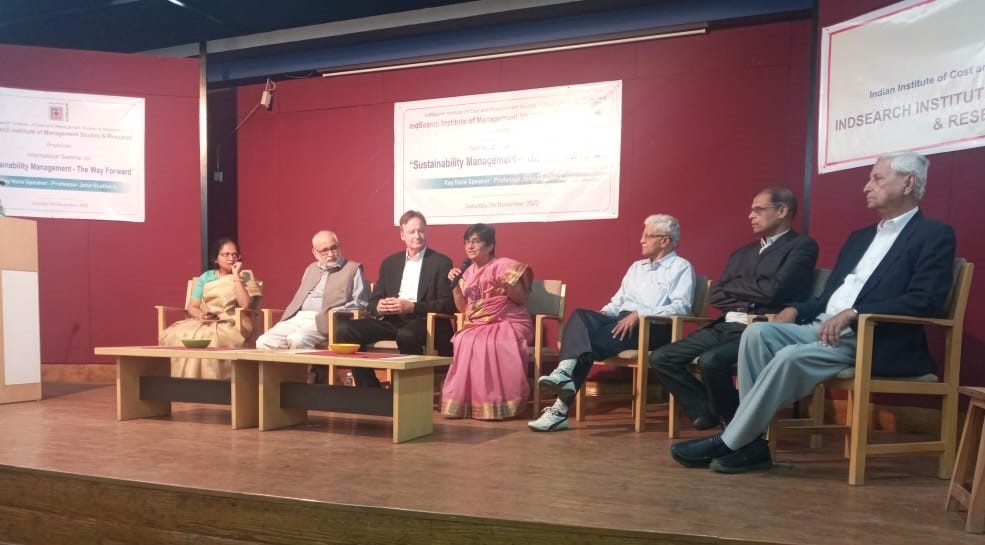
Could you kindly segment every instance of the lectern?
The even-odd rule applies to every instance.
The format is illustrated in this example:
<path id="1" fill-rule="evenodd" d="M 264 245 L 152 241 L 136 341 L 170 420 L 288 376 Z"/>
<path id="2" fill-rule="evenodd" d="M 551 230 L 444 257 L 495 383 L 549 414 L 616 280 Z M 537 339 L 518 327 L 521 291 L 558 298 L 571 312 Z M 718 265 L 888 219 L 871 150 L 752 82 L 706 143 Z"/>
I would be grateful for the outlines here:
<path id="1" fill-rule="evenodd" d="M 41 399 L 40 339 L 37 229 L 35 221 L 0 216 L 0 404 Z"/>

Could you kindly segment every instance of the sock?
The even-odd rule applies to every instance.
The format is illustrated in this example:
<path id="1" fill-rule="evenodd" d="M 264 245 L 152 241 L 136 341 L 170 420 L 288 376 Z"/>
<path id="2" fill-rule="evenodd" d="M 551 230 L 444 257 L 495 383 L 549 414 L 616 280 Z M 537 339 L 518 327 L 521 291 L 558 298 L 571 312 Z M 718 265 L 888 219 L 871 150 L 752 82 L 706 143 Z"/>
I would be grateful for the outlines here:
<path id="1" fill-rule="evenodd" d="M 572 375 L 577 362 L 577 359 L 566 359 L 559 362 L 559 364 L 557 368 L 562 370 L 568 374 L 568 375 Z"/>
<path id="2" fill-rule="evenodd" d="M 557 411 L 562 413 L 566 415 L 568 411 L 568 404 L 563 401 L 559 398 L 554 402 L 553 408 Z"/>

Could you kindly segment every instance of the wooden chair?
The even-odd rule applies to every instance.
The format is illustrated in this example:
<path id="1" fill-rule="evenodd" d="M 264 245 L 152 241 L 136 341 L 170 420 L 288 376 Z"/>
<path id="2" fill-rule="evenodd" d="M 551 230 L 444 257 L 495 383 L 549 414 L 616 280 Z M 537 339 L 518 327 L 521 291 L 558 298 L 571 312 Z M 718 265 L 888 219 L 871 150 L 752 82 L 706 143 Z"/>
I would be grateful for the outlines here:
<path id="1" fill-rule="evenodd" d="M 953 468 L 956 450 L 961 347 L 965 314 L 974 265 L 959 258 L 955 264 L 954 281 L 943 318 L 933 318 L 871 314 L 863 314 L 858 317 L 856 363 L 825 383 L 827 389 L 845 389 L 848 393 L 847 403 L 848 421 L 846 426 L 817 424 L 805 425 L 777 419 L 770 427 L 771 444 L 785 431 L 812 432 L 828 429 L 836 429 L 847 433 L 846 456 L 849 460 L 849 485 L 864 485 L 866 460 L 868 456 L 928 452 L 939 452 L 938 477 L 942 479 L 950 478 Z M 879 323 L 898 323 L 941 327 L 945 332 L 945 350 L 940 377 L 931 374 L 918 377 L 898 378 L 872 377 L 873 333 Z M 869 398 L 874 393 L 931 395 L 941 397 L 940 434 L 938 439 L 930 441 L 886 443 L 869 443 L 868 425 L 870 414 Z"/>
<path id="2" fill-rule="evenodd" d="M 559 362 L 559 347 L 564 324 L 566 292 L 566 283 L 560 280 L 535 280 L 526 302 L 527 309 L 534 320 L 535 334 L 534 343 L 530 351 L 530 357 L 532 361 L 532 374 L 534 382 L 532 389 L 532 404 L 534 418 L 538 415 L 541 408 L 541 398 L 539 386 L 536 381 L 543 373 L 543 366 L 546 361 Z M 556 342 L 551 346 L 546 345 L 544 324 L 549 321 L 556 322 Z"/>
<path id="3" fill-rule="evenodd" d="M 617 355 L 602 361 L 597 361 L 593 364 L 633 368 L 633 384 L 632 389 L 634 428 L 636 432 L 644 432 L 646 425 L 647 391 L 649 368 L 649 341 L 650 325 L 654 323 L 666 323 L 671 325 L 671 337 L 669 342 L 675 342 L 684 338 L 684 326 L 688 323 L 702 325 L 710 321 L 708 314 L 711 280 L 706 276 L 698 276 L 695 281 L 695 288 L 691 316 L 665 316 L 640 318 L 639 326 L 639 343 L 636 349 L 623 351 Z M 677 409 L 675 399 L 670 394 L 668 434 L 672 439 L 678 436 L 676 413 Z M 584 421 L 584 406 L 586 402 L 585 389 L 581 387 L 576 396 L 575 409 L 576 421 Z"/>
<path id="4" fill-rule="evenodd" d="M 199 277 L 192 277 L 187 284 L 184 306 L 180 308 L 160 305 L 154 305 L 157 312 L 158 334 L 159 338 L 168 324 L 179 319 L 175 316 L 180 312 L 181 319 L 187 317 L 186 310 L 191 302 L 193 289 Z M 260 311 L 251 309 L 237 308 L 235 312 L 235 325 L 247 341 L 247 344 L 255 340 L 258 332 L 254 325 Z M 262 291 L 263 281 L 256 281 Z"/>

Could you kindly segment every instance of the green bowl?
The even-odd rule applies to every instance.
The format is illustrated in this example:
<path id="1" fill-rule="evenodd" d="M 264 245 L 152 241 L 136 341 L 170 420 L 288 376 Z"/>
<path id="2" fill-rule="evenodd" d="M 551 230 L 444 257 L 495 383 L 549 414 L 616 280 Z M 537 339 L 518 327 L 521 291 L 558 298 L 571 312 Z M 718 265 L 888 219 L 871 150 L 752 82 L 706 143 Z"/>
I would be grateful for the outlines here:
<path id="1" fill-rule="evenodd" d="M 211 343 L 211 339 L 182 339 L 182 343 L 185 347 L 192 348 L 203 348 L 207 347 Z"/>

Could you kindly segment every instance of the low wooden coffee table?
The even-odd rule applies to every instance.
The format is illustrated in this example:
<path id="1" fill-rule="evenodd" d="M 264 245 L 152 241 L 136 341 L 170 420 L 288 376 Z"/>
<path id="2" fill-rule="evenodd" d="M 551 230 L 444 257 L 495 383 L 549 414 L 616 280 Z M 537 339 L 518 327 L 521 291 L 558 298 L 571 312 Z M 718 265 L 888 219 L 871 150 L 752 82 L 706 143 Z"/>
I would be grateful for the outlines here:
<path id="1" fill-rule="evenodd" d="M 451 358 L 435 356 L 362 353 L 343 355 L 323 350 L 305 351 L 262 351 L 252 356 L 260 361 L 260 403 L 259 426 L 262 431 L 303 423 L 307 418 L 307 411 L 311 409 L 339 412 L 393 416 L 393 443 L 399 443 L 431 434 L 433 429 L 434 368 L 451 364 Z M 306 384 L 307 365 L 327 365 L 387 369 L 392 372 L 392 390 Z"/>

